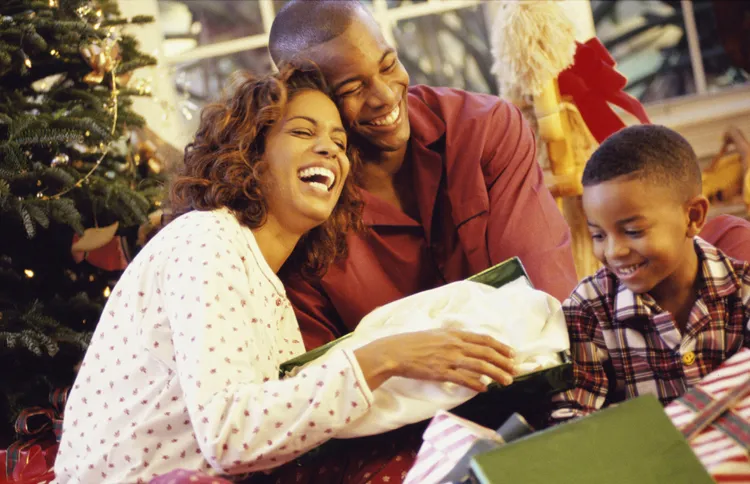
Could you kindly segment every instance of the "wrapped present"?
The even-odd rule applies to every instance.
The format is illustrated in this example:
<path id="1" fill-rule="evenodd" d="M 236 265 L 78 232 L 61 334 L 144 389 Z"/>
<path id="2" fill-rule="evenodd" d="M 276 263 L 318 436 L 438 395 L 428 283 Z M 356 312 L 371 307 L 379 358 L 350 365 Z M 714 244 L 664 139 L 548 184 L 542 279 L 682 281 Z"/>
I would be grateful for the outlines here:
<path id="1" fill-rule="evenodd" d="M 653 395 L 646 395 L 533 434 L 472 458 L 471 467 L 474 480 L 481 484 L 520 483 L 529 484 L 601 484 L 655 484 L 672 483 L 713 484 L 713 479 L 698 460 L 680 431 L 672 424 L 659 401 Z"/>
<path id="2" fill-rule="evenodd" d="M 730 358 L 716 370 L 708 375 L 684 396 L 668 405 L 666 411 L 668 415 L 690 443 L 697 457 L 708 470 L 717 483 L 750 483 L 750 349 L 745 348 Z"/>
<path id="3" fill-rule="evenodd" d="M 69 390 L 68 388 L 54 390 L 50 395 L 51 408 L 33 407 L 23 410 L 18 417 L 15 423 L 15 429 L 18 439 L 5 450 L 0 450 L 0 483 L 33 484 L 39 484 L 50 482 L 55 475 L 52 471 L 62 431 L 62 415 Z"/>
<path id="4" fill-rule="evenodd" d="M 497 432 L 445 411 L 439 411 L 431 421 L 423 435 L 423 442 L 414 464 L 404 480 L 404 484 L 424 484 L 457 483 L 466 482 L 470 475 L 470 460 L 474 455 L 484 452 L 533 432 L 533 430 L 520 415 L 514 414 Z"/>
<path id="5" fill-rule="evenodd" d="M 525 280 L 531 285 L 530 280 L 519 258 L 514 257 L 492 267 L 486 270 L 468 278 L 468 280 L 485 284 L 497 288 L 516 280 L 521 279 Z M 339 343 L 350 337 L 350 333 L 339 338 L 324 345 L 309 351 L 285 362 L 280 365 L 280 377 L 294 372 L 295 368 L 303 366 L 323 355 Z"/>
<path id="6" fill-rule="evenodd" d="M 51 482 L 54 477 L 53 469 L 55 458 L 59 444 L 53 440 L 47 439 L 39 439 L 32 442 L 16 442 L 7 449 L 0 451 L 0 484 L 43 484 Z"/>
<path id="7" fill-rule="evenodd" d="M 541 369 L 517 376 L 511 385 L 503 386 L 491 381 L 488 387 L 488 391 L 477 395 L 452 410 L 456 414 L 491 428 L 496 428 L 514 412 L 527 411 L 545 401 L 548 397 L 571 388 L 573 383 L 573 372 L 568 350 L 555 353 L 555 359 L 550 358 L 550 365 L 544 365 Z M 514 257 L 469 278 L 470 281 L 484 284 L 497 288 L 522 280 L 531 287 L 532 285 L 519 258 Z M 280 368 L 281 377 L 292 375 L 301 367 L 321 357 L 332 348 L 351 337 L 351 333 L 332 342 L 303 354 L 282 364 Z M 424 417 L 428 419 L 431 414 Z"/>

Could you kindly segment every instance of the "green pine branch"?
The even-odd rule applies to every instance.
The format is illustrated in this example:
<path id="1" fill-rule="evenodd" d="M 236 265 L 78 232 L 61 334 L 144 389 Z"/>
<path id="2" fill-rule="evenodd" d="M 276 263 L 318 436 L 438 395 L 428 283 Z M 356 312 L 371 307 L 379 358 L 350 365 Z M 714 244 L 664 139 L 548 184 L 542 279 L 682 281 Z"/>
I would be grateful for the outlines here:
<path id="1" fill-rule="evenodd" d="M 105 124 L 100 120 L 96 120 L 91 117 L 65 117 L 54 120 L 53 125 L 57 128 L 66 129 L 83 133 L 90 132 L 91 140 L 97 143 L 101 141 L 107 141 L 112 138 L 111 131 L 111 127 Z"/>
<path id="2" fill-rule="evenodd" d="M 29 128 L 35 121 L 35 116 L 23 114 L 15 119 L 10 125 L 10 129 L 9 134 L 11 139 L 17 136 L 23 131 Z"/>
<path id="3" fill-rule="evenodd" d="M 4 347 L 9 350 L 24 349 L 37 356 L 47 356 L 54 357 L 60 349 L 60 343 L 69 345 L 74 348 L 81 351 L 85 350 L 90 340 L 90 334 L 86 332 L 82 333 L 76 332 L 67 327 L 45 313 L 41 301 L 35 300 L 26 310 L 15 312 L 7 311 L 3 314 L 2 325 L 0 325 L 0 348 Z"/>
<path id="4" fill-rule="evenodd" d="M 50 200 L 50 218 L 58 223 L 69 226 L 79 235 L 83 234 L 84 229 L 80 212 L 76 208 L 73 200 L 66 198 L 58 198 Z"/>
<path id="5" fill-rule="evenodd" d="M 0 209 L 5 210 L 9 208 L 8 204 L 12 194 L 9 183 L 5 179 L 0 179 Z"/>
<path id="6" fill-rule="evenodd" d="M 154 17 L 152 16 L 140 15 L 136 15 L 130 19 L 130 23 L 133 24 L 146 24 L 154 22 Z"/>
<path id="7" fill-rule="evenodd" d="M 28 200 L 25 204 L 26 209 L 35 224 L 40 226 L 45 230 L 49 228 L 50 221 L 49 216 L 49 202 L 42 200 Z"/>
<path id="8" fill-rule="evenodd" d="M 33 25 L 30 25 L 25 28 L 23 37 L 22 46 L 28 49 L 30 45 L 33 52 L 43 52 L 48 50 L 48 44 L 46 40 L 40 35 L 38 33 Z"/>
<path id="9" fill-rule="evenodd" d="M 83 142 L 84 136 L 80 133 L 72 130 L 58 129 L 42 129 L 38 130 L 22 131 L 15 139 L 16 143 L 22 146 L 27 145 L 52 144 L 77 143 Z"/>
<path id="10" fill-rule="evenodd" d="M 28 157 L 24 155 L 23 151 L 17 143 L 13 142 L 0 143 L 0 167 L 17 172 L 21 172 L 29 169 L 30 166 Z"/>
<path id="11" fill-rule="evenodd" d="M 67 171 L 57 167 L 50 167 L 44 169 L 41 176 L 44 186 L 54 190 L 60 190 L 68 188 L 76 183 L 76 178 Z"/>

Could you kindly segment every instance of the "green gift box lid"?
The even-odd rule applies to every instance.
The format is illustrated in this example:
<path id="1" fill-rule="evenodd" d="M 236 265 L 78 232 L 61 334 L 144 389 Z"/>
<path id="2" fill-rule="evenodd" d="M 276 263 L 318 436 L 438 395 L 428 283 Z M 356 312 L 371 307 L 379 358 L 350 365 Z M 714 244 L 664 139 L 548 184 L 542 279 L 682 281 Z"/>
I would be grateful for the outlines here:
<path id="1" fill-rule="evenodd" d="M 659 484 L 669 483 L 692 484 L 714 484 L 713 480 L 699 461 L 682 435 L 667 416 L 658 400 L 654 396 L 648 395 L 626 401 L 618 405 L 528 436 L 473 458 L 470 464 L 474 481 L 483 484 L 523 483 L 528 484 Z"/>

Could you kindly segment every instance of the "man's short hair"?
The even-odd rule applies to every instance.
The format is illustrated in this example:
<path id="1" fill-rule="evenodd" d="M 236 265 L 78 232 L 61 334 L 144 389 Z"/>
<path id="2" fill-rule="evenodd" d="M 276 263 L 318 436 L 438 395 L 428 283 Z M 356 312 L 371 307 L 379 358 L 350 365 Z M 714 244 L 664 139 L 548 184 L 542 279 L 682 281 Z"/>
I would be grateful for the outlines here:
<path id="1" fill-rule="evenodd" d="M 359 0 L 292 0 L 279 11 L 274 20 L 271 28 L 269 42 L 269 52 L 274 63 L 278 66 L 291 60 L 298 53 L 336 38 L 345 32 L 360 11 L 366 11 Z"/>
<path id="2" fill-rule="evenodd" d="M 622 129 L 605 140 L 592 155 L 585 167 L 582 178 L 583 186 L 590 186 L 628 175 L 669 187 L 675 190 L 675 194 L 687 198 L 700 194 L 702 190 L 702 177 L 696 154 L 687 140 L 675 131 L 661 125 L 637 125 Z"/>

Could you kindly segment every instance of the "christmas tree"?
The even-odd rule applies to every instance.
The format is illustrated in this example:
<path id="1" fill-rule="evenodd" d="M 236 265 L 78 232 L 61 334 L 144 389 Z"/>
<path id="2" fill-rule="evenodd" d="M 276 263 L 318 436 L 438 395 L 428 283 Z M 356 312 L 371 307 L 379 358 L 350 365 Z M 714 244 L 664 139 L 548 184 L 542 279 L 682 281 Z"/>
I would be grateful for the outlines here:
<path id="1" fill-rule="evenodd" d="M 20 410 L 31 405 L 49 406 L 48 395 L 53 388 L 70 386 L 109 292 L 127 262 L 135 234 L 161 196 L 162 181 L 149 166 L 148 160 L 140 159 L 129 137 L 135 128 L 144 126 L 144 119 L 131 110 L 132 96 L 148 94 L 148 86 L 129 86 L 130 76 L 135 69 L 155 64 L 155 59 L 139 51 L 136 40 L 122 31 L 123 26 L 153 21 L 150 17 L 121 18 L 115 0 L 1 0 L 0 5 L 0 447 L 13 437 L 12 423 Z"/>

